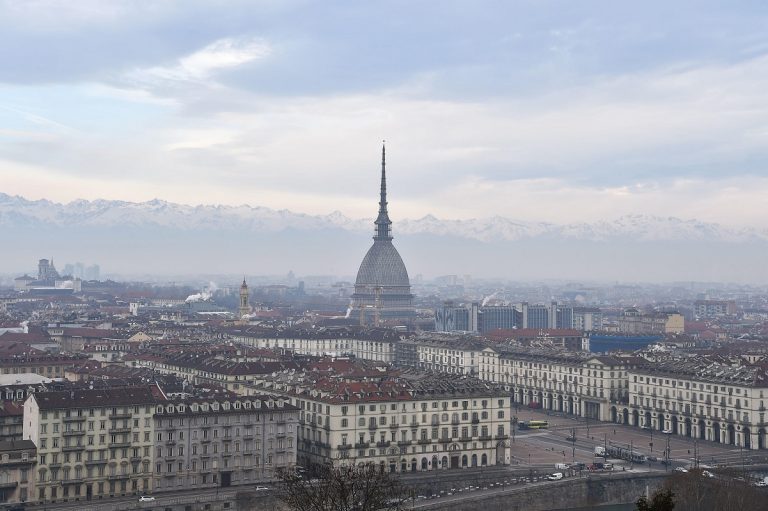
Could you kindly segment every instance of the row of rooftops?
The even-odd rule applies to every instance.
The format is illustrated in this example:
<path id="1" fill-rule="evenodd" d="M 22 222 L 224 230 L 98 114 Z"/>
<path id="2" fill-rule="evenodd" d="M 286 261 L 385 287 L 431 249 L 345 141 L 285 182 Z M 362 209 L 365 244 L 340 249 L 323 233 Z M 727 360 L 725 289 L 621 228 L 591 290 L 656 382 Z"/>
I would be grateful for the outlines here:
<path id="1" fill-rule="evenodd" d="M 637 368 L 636 372 L 647 375 L 656 376 L 663 376 L 675 379 L 689 379 L 702 382 L 755 387 L 768 387 L 768 378 L 765 365 L 732 365 L 707 359 L 708 358 L 695 356 L 686 358 L 676 357 L 648 362 Z"/>
<path id="2" fill-rule="evenodd" d="M 321 401 L 329 403 L 410 401 L 440 399 L 459 398 L 501 397 L 509 395 L 501 387 L 470 376 L 407 370 L 381 374 L 378 378 L 349 379 L 342 377 L 293 372 L 285 372 L 271 375 L 262 379 L 258 384 L 254 385 L 253 389 L 290 395 L 294 397 Z"/>

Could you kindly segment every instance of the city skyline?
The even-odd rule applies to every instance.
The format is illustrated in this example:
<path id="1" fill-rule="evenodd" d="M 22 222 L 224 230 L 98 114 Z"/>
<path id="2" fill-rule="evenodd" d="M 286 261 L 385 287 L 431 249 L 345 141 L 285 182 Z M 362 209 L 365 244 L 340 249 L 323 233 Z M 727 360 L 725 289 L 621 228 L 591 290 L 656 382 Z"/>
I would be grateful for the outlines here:
<path id="1" fill-rule="evenodd" d="M 592 2 L 578 6 L 490 3 L 471 9 L 451 3 L 436 11 L 428 5 L 349 6 L 295 2 L 258 5 L 231 1 L 215 9 L 205 2 L 178 4 L 7 2 L 0 7 L 6 66 L 0 71 L 0 175 L 4 193 L 67 202 L 78 198 L 141 201 L 157 198 L 184 204 L 247 204 L 320 215 L 337 210 L 352 218 L 370 217 L 370 184 L 376 180 L 376 166 L 369 156 L 384 137 L 389 141 L 395 221 L 432 214 L 449 219 L 500 217 L 557 223 L 590 222 L 641 213 L 763 228 L 768 184 L 765 167 L 765 113 L 762 104 L 768 48 L 762 29 L 767 13 L 759 3 L 730 8 L 689 2 L 670 7 L 659 2 L 638 9 Z"/>

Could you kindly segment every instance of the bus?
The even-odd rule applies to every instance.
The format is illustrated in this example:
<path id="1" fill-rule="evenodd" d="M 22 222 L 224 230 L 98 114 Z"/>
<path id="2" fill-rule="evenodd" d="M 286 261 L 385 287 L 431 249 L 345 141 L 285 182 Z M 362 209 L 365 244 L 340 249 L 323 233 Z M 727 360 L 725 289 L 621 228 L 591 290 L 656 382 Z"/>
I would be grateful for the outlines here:
<path id="1" fill-rule="evenodd" d="M 521 421 L 518 425 L 520 430 L 537 429 L 544 429 L 548 428 L 548 421 L 530 420 L 532 421 Z"/>

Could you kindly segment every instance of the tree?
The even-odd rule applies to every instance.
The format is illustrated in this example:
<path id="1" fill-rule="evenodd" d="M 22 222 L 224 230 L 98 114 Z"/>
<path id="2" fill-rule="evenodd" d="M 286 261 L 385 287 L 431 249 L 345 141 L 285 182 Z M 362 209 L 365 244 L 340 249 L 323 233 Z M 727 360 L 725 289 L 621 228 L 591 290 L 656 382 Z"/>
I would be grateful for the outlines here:
<path id="1" fill-rule="evenodd" d="M 673 498 L 675 493 L 668 489 L 663 489 L 655 492 L 650 501 L 644 496 L 639 498 L 636 504 L 637 511 L 671 511 L 674 509 L 675 505 Z"/>
<path id="2" fill-rule="evenodd" d="M 345 467 L 335 467 L 329 464 L 316 469 L 317 479 L 308 480 L 295 472 L 284 471 L 278 475 L 282 487 L 279 497 L 292 511 L 398 511 L 404 509 L 408 493 L 398 479 L 392 474 L 382 471 L 373 464 Z"/>

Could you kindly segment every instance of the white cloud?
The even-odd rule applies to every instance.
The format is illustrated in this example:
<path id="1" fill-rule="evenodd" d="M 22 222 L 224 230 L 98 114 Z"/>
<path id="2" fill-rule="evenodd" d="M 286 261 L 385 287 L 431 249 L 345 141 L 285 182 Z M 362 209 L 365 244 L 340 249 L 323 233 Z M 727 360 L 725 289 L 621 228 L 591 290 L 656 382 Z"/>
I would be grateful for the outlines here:
<path id="1" fill-rule="evenodd" d="M 178 60 L 176 64 L 169 66 L 158 66 L 133 70 L 125 75 L 127 80 L 141 87 L 161 84 L 166 81 L 177 82 L 197 82 L 209 79 L 220 71 L 237 67 L 250 62 L 268 57 L 272 52 L 272 47 L 260 38 L 224 38 L 216 41 L 197 51 Z"/>

